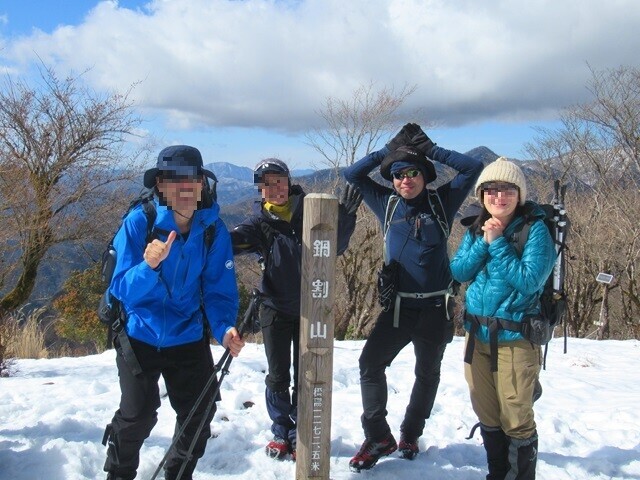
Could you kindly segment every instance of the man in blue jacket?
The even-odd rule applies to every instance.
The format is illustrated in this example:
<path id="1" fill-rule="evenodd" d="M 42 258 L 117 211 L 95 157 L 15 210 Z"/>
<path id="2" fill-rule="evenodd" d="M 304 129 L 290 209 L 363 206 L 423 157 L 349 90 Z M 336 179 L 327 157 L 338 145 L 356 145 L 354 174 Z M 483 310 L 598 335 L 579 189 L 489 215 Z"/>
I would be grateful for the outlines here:
<path id="1" fill-rule="evenodd" d="M 117 260 L 110 288 L 112 296 L 121 301 L 126 317 L 126 335 L 141 372 L 132 371 L 131 364 L 117 337 L 115 342 L 121 394 L 120 405 L 105 433 L 108 443 L 107 459 L 104 468 L 108 473 L 107 480 L 129 480 L 135 478 L 139 460 L 139 451 L 157 421 L 157 410 L 160 405 L 158 381 L 161 374 L 164 378 L 169 399 L 177 415 L 175 432 L 179 430 L 214 371 L 206 323 L 214 338 L 236 357 L 245 344 L 235 327 L 238 309 L 238 294 L 230 238 L 227 230 L 219 215 L 219 207 L 209 192 L 207 178 L 214 175 L 204 169 L 201 154 L 195 147 L 179 145 L 166 148 L 159 153 L 156 167 L 144 172 L 144 186 L 155 191 L 154 203 L 157 214 L 153 228 L 153 241 L 147 242 L 147 218 L 141 206 L 134 208 L 125 218 L 114 239 Z M 214 407 L 198 437 L 191 458 L 185 461 L 185 456 L 211 399 L 212 389 L 195 413 L 165 464 L 165 479 L 175 479 L 184 461 L 188 462 L 181 479 L 190 480 L 198 459 L 203 455 L 210 432 L 209 425 L 215 411 Z M 208 231 L 214 236 L 210 242 L 204 241 Z"/>
<path id="2" fill-rule="evenodd" d="M 296 446 L 298 366 L 300 323 L 300 299 L 304 194 L 300 185 L 292 185 L 288 166 L 280 159 L 268 158 L 259 162 L 254 171 L 254 180 L 263 198 L 255 202 L 253 215 L 233 229 L 231 235 L 234 251 L 238 254 L 256 253 L 263 258 L 264 264 L 261 286 L 263 301 L 258 312 L 268 365 L 265 394 L 268 413 L 272 421 L 273 438 L 266 446 L 266 455 L 281 460 L 290 454 L 295 459 Z M 349 240 L 355 228 L 356 212 L 363 197 L 350 186 L 346 187 L 339 208 L 337 226 L 337 254 L 341 255 L 347 248 Z M 293 386 L 290 393 L 292 357 L 293 344 Z"/>
<path id="3" fill-rule="evenodd" d="M 446 345 L 452 340 L 454 328 L 452 318 L 452 284 L 447 247 L 447 238 L 455 215 L 482 170 L 482 163 L 465 155 L 436 146 L 417 124 L 407 124 L 385 147 L 364 157 L 344 171 L 345 179 L 360 190 L 366 203 L 383 225 L 385 270 L 393 270 L 397 279 L 385 311 L 381 312 L 359 359 L 363 413 L 361 417 L 365 440 L 357 454 L 350 461 L 351 469 L 357 471 L 373 467 L 379 459 L 399 449 L 403 458 L 413 459 L 419 451 L 418 442 L 433 406 L 439 383 L 441 363 Z M 401 350 L 410 342 L 414 344 L 416 378 L 400 430 L 401 436 L 398 446 L 386 420 L 387 388 L 385 370 Z M 437 178 L 431 159 L 444 164 L 459 172 L 453 179 L 434 190 L 428 190 L 426 186 Z M 383 178 L 392 181 L 393 189 L 377 183 L 368 174 L 378 167 Z"/>

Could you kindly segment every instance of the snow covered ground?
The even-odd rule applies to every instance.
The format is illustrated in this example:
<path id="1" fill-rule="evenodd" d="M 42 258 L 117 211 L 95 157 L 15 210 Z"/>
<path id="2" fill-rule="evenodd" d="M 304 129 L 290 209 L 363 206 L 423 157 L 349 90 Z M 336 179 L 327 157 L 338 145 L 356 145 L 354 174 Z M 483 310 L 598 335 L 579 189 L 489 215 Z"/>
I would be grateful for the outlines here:
<path id="1" fill-rule="evenodd" d="M 562 354 L 562 339 L 557 339 L 550 345 L 546 369 L 540 377 L 545 393 L 535 406 L 540 440 L 537 478 L 547 480 L 640 479 L 640 341 L 598 341 L 569 339 L 569 354 Z M 102 471 L 105 449 L 101 444 L 103 432 L 118 404 L 119 394 L 113 350 L 89 357 L 16 361 L 13 377 L 0 379 L 0 480 L 61 480 L 100 479 L 106 476 Z M 335 343 L 331 465 L 331 479 L 391 479 L 478 480 L 485 476 L 485 459 L 479 433 L 471 440 L 464 440 L 475 421 L 463 375 L 463 338 L 455 338 L 445 354 L 440 390 L 432 416 L 420 441 L 421 452 L 413 462 L 401 459 L 395 454 L 381 460 L 374 469 L 358 474 L 349 471 L 348 462 L 363 440 L 359 419 L 361 410 L 357 362 L 364 341 L 347 341 Z M 234 360 L 222 387 L 222 398 L 212 425 L 213 435 L 194 475 L 195 479 L 245 479 L 258 480 L 295 478 L 295 462 L 269 460 L 263 449 L 271 434 L 263 397 L 266 363 L 262 345 L 248 344 L 239 358 Z M 388 370 L 389 388 L 389 421 L 396 436 L 413 381 L 413 351 L 407 346 Z M 159 413 L 159 422 L 143 447 L 138 479 L 150 479 L 170 443 L 174 426 L 173 411 L 165 398 Z M 216 359 L 223 353 L 221 347 L 213 347 Z M 251 409 L 243 406 L 247 400 L 256 403 Z"/>

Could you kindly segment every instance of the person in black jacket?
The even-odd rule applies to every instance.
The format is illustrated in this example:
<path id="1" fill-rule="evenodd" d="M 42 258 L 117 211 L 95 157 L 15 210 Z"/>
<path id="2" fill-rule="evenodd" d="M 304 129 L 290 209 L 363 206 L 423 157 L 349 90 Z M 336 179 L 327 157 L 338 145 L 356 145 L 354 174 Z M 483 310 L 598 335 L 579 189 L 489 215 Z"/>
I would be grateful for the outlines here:
<path id="1" fill-rule="evenodd" d="M 288 166 L 280 159 L 268 158 L 258 163 L 254 171 L 254 180 L 263 198 L 255 203 L 253 215 L 234 228 L 231 232 L 234 254 L 256 253 L 264 259 L 261 288 L 263 300 L 258 311 L 268 365 L 265 393 L 267 409 L 272 422 L 273 439 L 266 446 L 266 455 L 276 459 L 283 459 L 290 453 L 295 460 L 296 436 L 298 361 L 300 325 L 300 296 L 304 191 L 299 185 L 292 185 Z M 337 255 L 342 254 L 347 249 L 349 240 L 355 228 L 356 212 L 362 198 L 356 189 L 347 184 L 339 206 Z M 290 393 L 292 355 L 291 346 L 293 342 L 293 387 Z"/>

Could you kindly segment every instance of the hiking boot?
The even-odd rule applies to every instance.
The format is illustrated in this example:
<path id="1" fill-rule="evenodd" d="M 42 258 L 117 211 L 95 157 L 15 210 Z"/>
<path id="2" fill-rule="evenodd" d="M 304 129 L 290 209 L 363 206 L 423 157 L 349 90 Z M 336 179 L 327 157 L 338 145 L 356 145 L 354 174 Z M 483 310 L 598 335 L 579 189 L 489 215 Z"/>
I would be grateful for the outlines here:
<path id="1" fill-rule="evenodd" d="M 398 445 L 398 449 L 400 453 L 401 458 L 412 460 L 415 458 L 419 451 L 418 442 L 418 438 L 411 437 L 402 433 L 400 441 Z"/>
<path id="2" fill-rule="evenodd" d="M 365 440 L 357 454 L 350 460 L 349 466 L 352 471 L 358 472 L 372 468 L 381 457 L 390 455 L 392 453 L 397 449 L 397 444 L 395 439 L 390 432 L 387 436 L 382 439 L 377 441 L 366 439 Z"/>
<path id="3" fill-rule="evenodd" d="M 176 471 L 165 471 L 165 480 L 176 480 L 178 477 L 179 469 Z M 180 478 L 180 480 L 193 480 L 192 474 L 191 473 L 183 472 L 183 474 Z"/>
<path id="4" fill-rule="evenodd" d="M 266 455 L 270 457 L 278 460 L 282 460 L 291 450 L 289 442 L 286 440 L 276 436 L 266 445 L 265 450 Z"/>
<path id="5" fill-rule="evenodd" d="M 123 475 L 121 474 L 117 474 L 112 472 L 108 472 L 106 479 L 107 480 L 133 480 L 136 475 L 136 473 Z"/>

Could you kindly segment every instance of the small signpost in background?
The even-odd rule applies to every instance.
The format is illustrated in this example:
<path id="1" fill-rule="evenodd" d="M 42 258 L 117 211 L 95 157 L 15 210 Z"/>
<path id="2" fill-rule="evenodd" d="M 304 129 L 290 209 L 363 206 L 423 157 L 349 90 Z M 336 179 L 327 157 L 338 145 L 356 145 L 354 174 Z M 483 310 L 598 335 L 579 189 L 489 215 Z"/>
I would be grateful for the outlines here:
<path id="1" fill-rule="evenodd" d="M 596 339 L 602 340 L 608 329 L 608 292 L 609 286 L 613 280 L 614 276 L 603 272 L 600 272 L 596 277 L 596 281 L 603 284 L 601 309 L 600 310 L 599 320 L 593 323 L 598 327 Z"/>
<path id="2" fill-rule="evenodd" d="M 314 478 L 329 479 L 333 366 L 335 274 L 337 239 L 338 202 L 335 196 L 324 194 L 308 194 L 304 201 L 301 299 L 301 313 L 297 417 L 296 480 Z"/>

